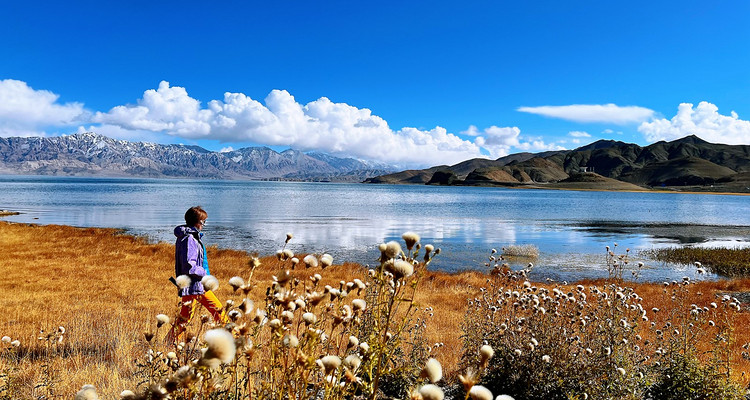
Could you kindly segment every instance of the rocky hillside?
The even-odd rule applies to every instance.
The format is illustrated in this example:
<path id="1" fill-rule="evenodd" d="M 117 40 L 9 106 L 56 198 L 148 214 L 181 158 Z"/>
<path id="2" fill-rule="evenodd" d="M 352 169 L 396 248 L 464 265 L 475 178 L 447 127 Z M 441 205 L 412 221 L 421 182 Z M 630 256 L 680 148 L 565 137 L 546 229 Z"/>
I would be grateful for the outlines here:
<path id="1" fill-rule="evenodd" d="M 294 150 L 287 150 L 280 153 L 266 147 L 251 147 L 228 152 L 213 152 L 197 146 L 165 145 L 115 140 L 92 132 L 58 137 L 0 138 L 0 174 L 26 174 L 72 176 L 92 176 L 183 177 L 220 179 L 263 179 L 360 182 L 365 179 L 391 172 L 391 168 L 383 164 L 369 163 L 349 158 L 338 158 L 320 153 L 307 154 Z"/>
<path id="2" fill-rule="evenodd" d="M 493 160 L 478 159 L 470 160 L 451 166 L 439 166 L 424 170 L 406 171 L 372 178 L 366 181 L 372 183 L 421 183 L 449 185 L 502 185 L 506 186 L 537 185 L 595 188 L 599 186 L 631 191 L 635 188 L 667 188 L 740 192 L 750 192 L 750 146 L 715 144 L 707 142 L 693 135 L 670 142 L 661 141 L 645 147 L 613 140 L 601 140 L 573 150 L 532 154 L 520 153 Z"/>

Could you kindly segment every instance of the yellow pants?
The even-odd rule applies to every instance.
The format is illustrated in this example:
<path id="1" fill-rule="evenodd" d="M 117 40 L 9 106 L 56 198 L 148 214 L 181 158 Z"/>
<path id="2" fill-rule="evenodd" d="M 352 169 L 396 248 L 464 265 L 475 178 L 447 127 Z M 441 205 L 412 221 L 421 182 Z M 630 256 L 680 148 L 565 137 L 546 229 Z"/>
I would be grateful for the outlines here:
<path id="1" fill-rule="evenodd" d="M 175 320 L 173 325 L 165 340 L 172 343 L 176 342 L 176 340 L 186 329 L 186 325 L 190 322 L 195 312 L 196 308 L 200 303 L 210 313 L 215 321 L 223 324 L 228 322 L 223 305 L 213 293 L 212 291 L 208 291 L 200 295 L 190 295 L 182 297 L 182 305 L 179 316 Z"/>

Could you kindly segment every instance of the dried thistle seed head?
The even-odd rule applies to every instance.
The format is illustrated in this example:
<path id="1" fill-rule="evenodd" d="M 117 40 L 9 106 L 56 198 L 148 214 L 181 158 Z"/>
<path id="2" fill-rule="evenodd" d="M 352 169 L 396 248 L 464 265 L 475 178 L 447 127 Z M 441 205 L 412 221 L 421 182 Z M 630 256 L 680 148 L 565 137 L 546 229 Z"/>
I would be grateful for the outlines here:
<path id="1" fill-rule="evenodd" d="M 298 337 L 292 334 L 286 334 L 282 340 L 282 344 L 286 347 L 290 348 L 294 348 L 298 347 L 299 343 Z"/>
<path id="2" fill-rule="evenodd" d="M 288 233 L 287 232 L 286 237 L 285 243 L 287 243 L 293 238 L 293 234 L 292 233 Z"/>
<path id="3" fill-rule="evenodd" d="M 156 317 L 157 323 L 157 327 L 160 327 L 164 325 L 164 324 L 168 324 L 170 322 L 170 318 L 167 315 L 163 314 L 157 314 Z"/>
<path id="4" fill-rule="evenodd" d="M 192 282 L 191 278 L 187 275 L 181 275 L 176 278 L 176 281 L 177 285 L 180 289 L 184 289 L 188 287 L 189 287 Z"/>
<path id="5" fill-rule="evenodd" d="M 282 270 L 277 273 L 277 274 L 272 276 L 273 280 L 280 285 L 283 285 L 288 282 L 291 278 L 291 272 L 288 270 Z"/>
<path id="6" fill-rule="evenodd" d="M 307 312 L 302 315 L 302 317 L 303 321 L 307 324 L 313 324 L 317 321 L 317 317 L 313 313 L 309 312 Z"/>
<path id="7" fill-rule="evenodd" d="M 223 363 L 229 363 L 235 358 L 236 348 L 234 338 L 231 333 L 224 329 L 213 329 L 208 331 L 204 335 L 204 340 L 207 344 L 208 348 L 203 357 L 206 359 L 217 359 Z"/>
<path id="8" fill-rule="evenodd" d="M 485 365 L 487 361 L 493 357 L 494 353 L 494 351 L 492 347 L 488 345 L 484 345 L 482 346 L 481 346 L 479 351 L 481 363 Z"/>
<path id="9" fill-rule="evenodd" d="M 326 374 L 328 374 L 336 370 L 341 364 L 341 360 L 338 356 L 332 355 L 327 355 L 320 359 L 321 363 Z"/>
<path id="10" fill-rule="evenodd" d="M 385 264 L 387 270 L 393 274 L 396 280 L 401 278 L 408 277 L 412 275 L 414 271 L 414 266 L 410 263 L 404 260 L 394 260 Z"/>
<path id="11" fill-rule="evenodd" d="M 512 396 L 506 395 L 499 395 L 494 399 L 497 400 L 515 400 Z M 586 398 L 587 398 L 587 395 L 583 397 Z"/>
<path id="12" fill-rule="evenodd" d="M 87 384 L 82 387 L 76 394 L 74 398 L 76 400 L 98 400 L 99 398 L 95 388 L 93 385 Z"/>
<path id="13" fill-rule="evenodd" d="M 465 374 L 459 375 L 459 379 L 465 391 L 468 392 L 478 381 L 478 377 L 476 373 L 473 369 L 469 368 Z"/>
<path id="14" fill-rule="evenodd" d="M 219 285 L 219 281 L 214 276 L 210 275 L 206 275 L 201 279 L 201 283 L 202 283 L 206 291 L 214 291 L 218 289 Z"/>
<path id="15" fill-rule="evenodd" d="M 234 291 L 236 291 L 240 288 L 242 288 L 245 284 L 244 280 L 240 277 L 239 276 L 235 276 L 231 278 L 230 278 L 228 282 L 231 287 L 232 287 Z"/>
<path id="16" fill-rule="evenodd" d="M 345 358 L 344 362 L 345 366 L 349 368 L 350 370 L 355 371 L 358 369 L 361 364 L 361 360 L 362 361 L 360 357 L 354 354 L 351 354 Z"/>
<path id="17" fill-rule="evenodd" d="M 473 400 L 493 400 L 493 396 L 490 390 L 483 386 L 479 385 L 474 385 L 469 391 L 469 397 Z"/>
<path id="18" fill-rule="evenodd" d="M 422 397 L 423 400 L 444 400 L 444 394 L 443 390 L 439 387 L 433 384 L 428 384 L 423 386 L 419 389 L 419 393 Z"/>
<path id="19" fill-rule="evenodd" d="M 386 259 L 392 259 L 398 256 L 398 255 L 402 253 L 402 251 L 401 247 L 399 243 L 395 241 L 391 241 L 386 244 L 386 248 L 383 252 L 383 255 L 384 253 Z"/>
<path id="20" fill-rule="evenodd" d="M 348 345 L 348 347 L 356 347 L 359 345 L 359 341 L 357 337 L 352 335 L 353 336 L 349 336 Z"/>
<path id="21" fill-rule="evenodd" d="M 386 251 L 387 247 L 388 246 L 384 243 L 382 243 L 378 245 L 378 247 L 379 251 L 384 252 Z"/>
<path id="22" fill-rule="evenodd" d="M 245 298 L 239 307 L 238 306 L 239 310 L 245 314 L 249 314 L 254 308 L 254 303 L 251 299 Z"/>
<path id="23" fill-rule="evenodd" d="M 281 321 L 278 319 L 271 319 L 273 320 L 269 321 L 269 327 L 271 327 L 273 329 L 277 329 L 281 327 Z"/>
<path id="24" fill-rule="evenodd" d="M 433 358 L 429 358 L 426 363 L 421 375 L 426 378 L 432 383 L 436 383 L 442 379 L 442 367 L 438 360 Z"/>
<path id="25" fill-rule="evenodd" d="M 123 390 L 119 395 L 121 400 L 135 400 L 136 396 L 135 393 L 129 390 Z"/>
<path id="26" fill-rule="evenodd" d="M 408 250 L 412 250 L 414 246 L 420 239 L 419 235 L 413 232 L 407 232 L 402 235 L 402 238 L 405 242 L 406 246 Z"/>
<path id="27" fill-rule="evenodd" d="M 362 311 L 366 309 L 366 304 L 365 300 L 361 299 L 355 299 L 352 301 L 352 305 L 355 311 Z"/>
<path id="28" fill-rule="evenodd" d="M 13 340 L 8 336 L 3 336 L 0 340 L 3 343 L 9 343 Z"/>
<path id="29" fill-rule="evenodd" d="M 304 262 L 307 268 L 316 267 L 318 266 L 318 260 L 314 255 L 310 254 L 308 254 L 303 258 L 303 262 Z"/>
<path id="30" fill-rule="evenodd" d="M 154 334 L 149 332 L 145 332 L 144 335 L 145 340 L 148 342 L 149 342 L 153 339 L 154 335 Z"/>
<path id="31" fill-rule="evenodd" d="M 333 263 L 333 257 L 329 254 L 326 253 L 321 256 L 320 259 L 321 268 L 325 268 L 332 265 Z"/>
<path id="32" fill-rule="evenodd" d="M 369 345 L 365 342 L 361 342 L 359 345 L 359 347 L 363 354 L 367 354 L 368 353 L 370 349 Z"/>

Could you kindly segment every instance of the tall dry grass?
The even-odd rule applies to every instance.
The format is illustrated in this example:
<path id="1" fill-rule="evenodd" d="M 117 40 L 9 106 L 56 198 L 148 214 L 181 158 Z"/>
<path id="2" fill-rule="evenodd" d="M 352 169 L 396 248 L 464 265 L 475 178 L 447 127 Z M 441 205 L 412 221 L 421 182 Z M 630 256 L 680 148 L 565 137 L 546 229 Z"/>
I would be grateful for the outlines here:
<path id="1" fill-rule="evenodd" d="M 0 335 L 21 341 L 18 353 L 22 360 L 15 384 L 23 398 L 67 398 L 84 384 L 94 384 L 103 398 L 115 398 L 123 389 L 136 387 L 134 360 L 147 349 L 143 333 L 153 330 L 155 314 L 173 314 L 179 303 L 175 288 L 166 280 L 173 272 L 174 246 L 168 243 L 154 244 L 111 229 L 86 229 L 63 226 L 40 226 L 0 222 L 0 247 L 5 253 L 0 284 Z M 439 356 L 448 376 L 455 376 L 462 351 L 461 326 L 466 308 L 466 299 L 477 296 L 489 277 L 479 271 L 456 274 L 428 272 L 424 277 L 415 301 L 424 307 L 432 307 L 434 314 L 425 331 L 428 343 L 444 343 L 439 349 Z M 247 274 L 251 253 L 213 248 L 208 250 L 212 273 L 223 283 L 216 294 L 223 300 L 231 297 L 231 288 L 226 282 L 231 276 Z M 750 279 L 702 283 L 692 286 L 694 302 L 708 302 L 719 292 L 750 291 Z M 325 283 L 335 286 L 339 281 L 366 274 L 363 267 L 349 262 L 326 269 Z M 635 286 L 647 307 L 664 307 L 661 285 L 642 284 Z M 282 266 L 276 257 L 264 257 L 254 276 L 257 282 L 269 282 Z M 49 347 L 42 337 L 57 330 L 60 325 L 66 328 L 63 342 L 58 346 Z M 294 276 L 304 279 L 318 271 L 318 268 L 292 270 Z M 260 300 L 265 298 L 264 285 L 257 285 L 250 297 Z M 739 314 L 737 327 L 749 326 L 750 318 L 746 311 Z M 748 333 L 739 328 L 740 342 L 749 342 Z M 8 364 L 8 359 L 0 359 L 0 368 Z M 49 351 L 53 352 L 51 357 L 43 356 Z"/>

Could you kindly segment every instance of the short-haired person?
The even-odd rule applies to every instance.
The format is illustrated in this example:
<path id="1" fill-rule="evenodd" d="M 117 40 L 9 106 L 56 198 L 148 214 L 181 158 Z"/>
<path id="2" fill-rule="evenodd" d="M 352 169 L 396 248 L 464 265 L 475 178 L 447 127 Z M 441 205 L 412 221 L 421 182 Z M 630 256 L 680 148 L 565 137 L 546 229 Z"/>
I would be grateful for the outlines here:
<path id="1" fill-rule="evenodd" d="M 179 336 L 185 331 L 186 326 L 193 316 L 198 303 L 206 308 L 216 322 L 223 323 L 227 322 L 222 304 L 210 290 L 206 291 L 201 281 L 205 276 L 210 274 L 205 246 L 202 241 L 202 230 L 206 223 L 207 213 L 198 205 L 187 210 L 185 214 L 185 224 L 175 227 L 174 232 L 176 237 L 175 248 L 175 276 L 187 276 L 190 280 L 189 284 L 179 289 L 179 294 L 182 299 L 182 306 L 180 312 L 166 338 L 167 343 L 174 344 Z"/>

